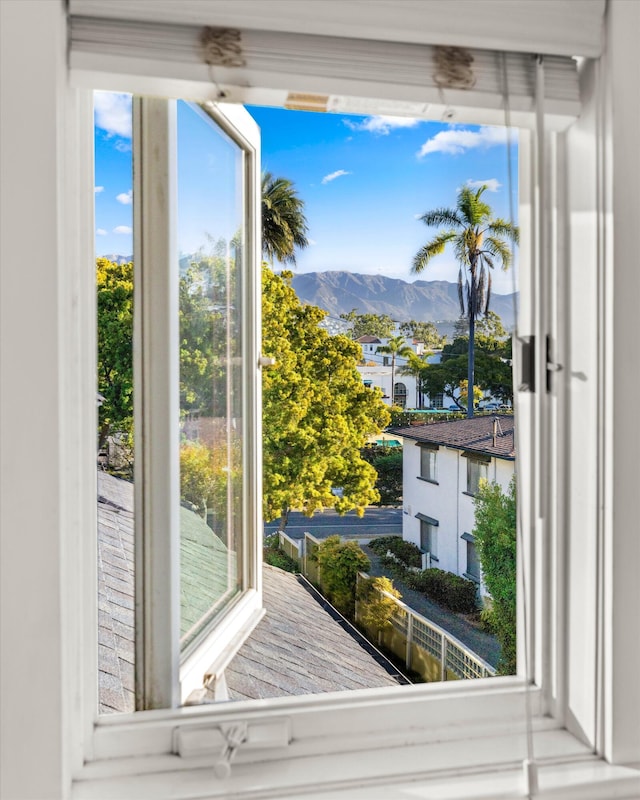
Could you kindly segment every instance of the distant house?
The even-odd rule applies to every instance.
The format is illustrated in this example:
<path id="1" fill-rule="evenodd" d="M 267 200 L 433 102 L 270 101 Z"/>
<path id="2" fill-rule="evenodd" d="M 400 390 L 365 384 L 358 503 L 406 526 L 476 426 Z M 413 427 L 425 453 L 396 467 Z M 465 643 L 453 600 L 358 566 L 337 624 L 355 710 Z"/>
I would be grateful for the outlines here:
<path id="1" fill-rule="evenodd" d="M 484 478 L 506 489 L 514 473 L 515 460 L 514 419 L 512 415 L 492 415 L 452 421 L 390 429 L 390 433 L 403 439 L 403 539 L 419 546 L 428 556 L 427 561 L 432 565 L 477 582 L 481 596 L 486 594 L 473 534 L 475 516 L 473 502 L 480 480 Z"/>

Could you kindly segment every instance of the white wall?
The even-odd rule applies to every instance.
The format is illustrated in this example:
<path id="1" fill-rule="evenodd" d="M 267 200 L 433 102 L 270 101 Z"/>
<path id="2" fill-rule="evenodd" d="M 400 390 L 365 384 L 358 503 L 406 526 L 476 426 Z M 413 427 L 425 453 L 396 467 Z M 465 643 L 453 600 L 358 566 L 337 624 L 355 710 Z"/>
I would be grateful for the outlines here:
<path id="1" fill-rule="evenodd" d="M 405 438 L 403 449 L 403 538 L 420 547 L 420 520 L 415 517 L 419 512 L 438 521 L 438 561 L 432 565 L 462 576 L 466 570 L 466 541 L 460 538 L 463 533 L 472 533 L 474 525 L 473 497 L 467 494 L 467 460 L 458 449 L 439 446 L 436 458 L 437 484 L 420 478 L 420 460 L 421 448 L 412 441 Z M 498 483 L 505 491 L 513 475 L 514 461 L 492 458 L 488 470 L 488 480 Z"/>

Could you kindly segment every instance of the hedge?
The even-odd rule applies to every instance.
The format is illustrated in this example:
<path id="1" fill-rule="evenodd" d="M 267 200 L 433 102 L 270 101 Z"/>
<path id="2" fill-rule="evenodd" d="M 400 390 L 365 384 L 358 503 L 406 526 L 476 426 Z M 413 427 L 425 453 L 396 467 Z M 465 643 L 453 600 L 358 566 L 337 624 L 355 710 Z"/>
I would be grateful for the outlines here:
<path id="1" fill-rule="evenodd" d="M 421 551 L 415 544 L 408 542 L 397 536 L 386 536 L 371 541 L 369 545 L 372 550 L 380 556 L 385 556 L 389 550 L 408 567 L 413 567 L 420 568 L 422 564 Z"/>
<path id="2" fill-rule="evenodd" d="M 423 593 L 429 598 L 453 611 L 463 613 L 473 613 L 477 607 L 477 588 L 475 583 L 452 573 L 435 568 L 432 568 L 415 573 L 407 570 L 404 580 L 409 587 Z"/>

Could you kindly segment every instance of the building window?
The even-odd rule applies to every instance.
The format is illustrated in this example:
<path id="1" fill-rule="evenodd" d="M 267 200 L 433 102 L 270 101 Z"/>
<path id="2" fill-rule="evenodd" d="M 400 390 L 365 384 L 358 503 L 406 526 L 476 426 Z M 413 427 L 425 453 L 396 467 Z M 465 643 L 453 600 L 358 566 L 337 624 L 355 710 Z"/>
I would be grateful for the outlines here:
<path id="1" fill-rule="evenodd" d="M 481 479 L 488 480 L 488 472 L 489 460 L 482 460 L 478 458 L 467 457 L 467 493 L 473 495 L 477 494 Z"/>
<path id="2" fill-rule="evenodd" d="M 444 402 L 444 395 L 441 393 L 437 393 L 433 398 L 431 404 L 433 408 L 443 408 Z"/>
<path id="3" fill-rule="evenodd" d="M 383 366 L 390 366 L 390 357 L 388 356 L 383 356 Z"/>
<path id="4" fill-rule="evenodd" d="M 479 583 L 481 571 L 479 558 L 475 544 L 475 538 L 472 534 L 465 532 L 461 538 L 465 541 L 466 547 L 466 569 L 464 575 L 467 578 Z"/>
<path id="5" fill-rule="evenodd" d="M 439 521 L 419 513 L 415 516 L 420 522 L 420 546 L 422 550 L 430 555 L 431 561 L 438 561 L 438 533 Z"/>
<path id="6" fill-rule="evenodd" d="M 406 408 L 407 398 L 407 389 L 405 383 L 399 382 L 394 385 L 394 404 L 399 406 L 402 408 Z"/>
<path id="7" fill-rule="evenodd" d="M 426 447 L 422 446 L 420 449 L 420 477 L 425 480 L 433 482 L 437 482 L 437 447 Z"/>

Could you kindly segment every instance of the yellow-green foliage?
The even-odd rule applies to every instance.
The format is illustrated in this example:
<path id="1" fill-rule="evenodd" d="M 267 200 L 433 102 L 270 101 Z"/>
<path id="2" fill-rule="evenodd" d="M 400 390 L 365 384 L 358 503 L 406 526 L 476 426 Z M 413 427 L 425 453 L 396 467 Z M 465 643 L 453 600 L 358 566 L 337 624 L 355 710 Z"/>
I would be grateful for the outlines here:
<path id="1" fill-rule="evenodd" d="M 355 599 L 357 576 L 358 572 L 369 570 L 370 563 L 367 557 L 356 542 L 352 541 L 341 542 L 339 535 L 335 535 L 327 538 L 319 545 L 316 556 L 320 569 L 321 588 L 332 604 L 344 615 L 353 618 L 355 609 Z"/>
<path id="2" fill-rule="evenodd" d="M 264 513 L 267 520 L 275 519 L 288 509 L 300 510 L 309 515 L 323 507 L 334 507 L 340 514 L 355 508 L 362 515 L 366 506 L 378 500 L 375 469 L 361 457 L 360 451 L 369 437 L 381 431 L 389 423 L 389 415 L 379 393 L 364 386 L 356 367 L 362 356 L 361 347 L 344 335 L 332 336 L 319 326 L 326 313 L 315 306 L 301 304 L 290 285 L 291 272 L 276 276 L 265 264 L 263 268 L 263 354 L 274 357 L 276 364 L 263 373 L 263 425 Z"/>
<path id="3" fill-rule="evenodd" d="M 371 577 L 360 580 L 357 586 L 356 597 L 359 604 L 359 618 L 364 627 L 377 633 L 391 627 L 391 617 L 397 604 L 389 597 L 382 593 L 384 592 L 398 599 L 402 596 L 394 587 L 392 582 L 388 577 L 382 576 L 378 577 Z"/>

